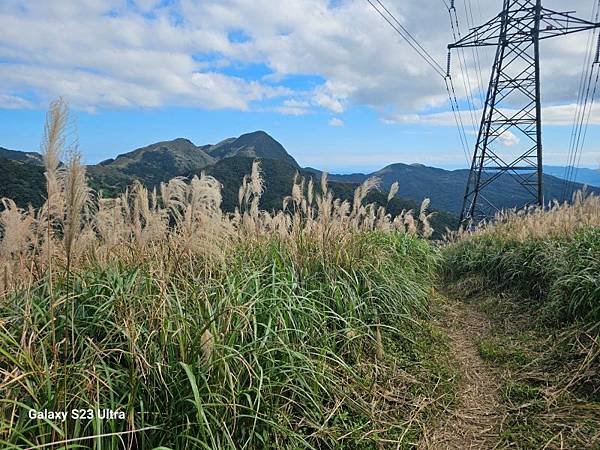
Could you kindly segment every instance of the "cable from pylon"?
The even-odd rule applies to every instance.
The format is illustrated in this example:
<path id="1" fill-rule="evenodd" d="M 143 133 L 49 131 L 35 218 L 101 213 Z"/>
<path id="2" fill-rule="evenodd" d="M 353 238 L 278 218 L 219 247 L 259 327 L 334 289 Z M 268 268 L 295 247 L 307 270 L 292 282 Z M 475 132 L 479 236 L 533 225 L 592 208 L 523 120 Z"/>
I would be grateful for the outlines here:
<path id="1" fill-rule="evenodd" d="M 582 151 L 585 144 L 591 118 L 591 115 L 596 95 L 599 79 L 600 81 L 600 69 L 597 62 L 593 65 L 596 67 L 596 75 L 594 84 L 594 88 L 591 97 L 590 106 L 588 110 L 585 127 L 582 139 L 576 166 L 575 167 L 575 174 L 573 178 L 573 183 L 570 189 L 574 189 L 574 183 L 576 182 L 581 162 L 583 152 Z"/>
<path id="2" fill-rule="evenodd" d="M 467 164 L 470 165 L 471 161 L 470 160 L 469 143 L 460 111 L 459 105 L 454 86 L 451 76 L 448 76 L 445 80 L 446 89 L 450 100 L 452 110 L 459 133 L 461 143 Z"/>
<path id="3" fill-rule="evenodd" d="M 582 120 L 575 145 L 575 149 L 573 157 L 572 175 L 569 180 L 569 184 L 567 192 L 573 192 L 579 170 L 579 165 L 581 164 L 582 150 L 587 136 L 587 132 L 590 121 L 594 100 L 595 99 L 600 70 L 596 70 L 596 75 L 593 90 L 591 90 L 591 86 L 594 73 L 594 69 L 597 69 L 598 65 L 594 64 L 590 73 L 590 80 L 586 94 L 586 99 L 582 116 Z"/>
<path id="4" fill-rule="evenodd" d="M 442 67 L 412 35 L 395 17 L 383 4 L 380 0 L 366 0 L 375 10 L 413 49 L 429 65 L 433 68 L 435 72 L 443 78 L 445 75 Z M 377 7 L 374 1 L 389 15 L 387 16 Z"/>
<path id="5" fill-rule="evenodd" d="M 580 108 L 579 117 L 577 125 L 577 129 L 573 139 L 573 145 L 568 166 L 569 174 L 566 181 L 566 187 L 565 198 L 572 193 L 576 180 L 576 176 L 578 171 L 576 167 L 576 161 L 580 160 L 580 156 L 583 143 L 582 136 L 587 135 L 587 127 L 586 118 L 591 111 L 591 106 L 590 101 L 595 95 L 596 86 L 595 86 L 592 94 L 591 86 L 593 77 L 593 66 L 592 69 L 589 73 L 589 78 L 586 82 L 585 94 L 583 102 Z"/>
<path id="6" fill-rule="evenodd" d="M 589 95 L 589 82 L 591 75 L 590 59 L 591 51 L 591 38 L 588 38 L 588 42 L 578 91 L 578 96 L 576 104 L 576 110 L 570 137 L 568 159 L 564 178 L 565 180 L 563 194 L 563 202 L 569 194 L 568 190 L 573 172 L 573 168 L 575 160 L 575 153 L 577 138 L 580 132 L 584 115 L 586 96 Z"/>
<path id="7" fill-rule="evenodd" d="M 480 100 L 482 105 L 485 103 L 483 92 L 484 86 L 485 86 L 482 74 L 481 64 L 479 50 L 478 46 L 472 47 L 474 59 L 477 66 L 478 84 L 478 88 Z M 464 0 L 465 4 L 465 7 L 467 23 L 468 28 L 471 29 L 475 28 L 475 24 L 473 12 L 472 4 L 471 0 Z M 470 22 L 468 21 L 470 16 Z"/>
<path id="8" fill-rule="evenodd" d="M 468 142 L 466 133 L 464 129 L 464 124 L 460 112 L 459 106 L 454 87 L 451 77 L 448 77 L 444 70 L 437 62 L 418 41 L 395 17 L 385 6 L 380 0 L 366 0 L 370 5 L 411 47 L 430 66 L 444 79 L 453 114 L 457 125 L 462 147 L 468 162 Z M 388 18 L 376 5 L 374 1 L 390 16 Z M 454 7 L 454 0 L 450 2 Z"/>
<path id="9" fill-rule="evenodd" d="M 405 28 L 388 8 L 383 4 L 381 0 L 375 0 L 392 19 L 397 25 L 406 35 L 408 38 L 404 38 L 411 42 L 420 49 L 426 59 L 429 60 L 432 65 L 436 67 L 438 72 L 443 76 L 443 68 L 409 31 Z M 371 4 L 371 0 L 367 0 L 370 2 Z"/>
<path id="10" fill-rule="evenodd" d="M 566 201 L 570 190 L 574 186 L 575 166 L 579 149 L 583 125 L 585 118 L 594 68 L 592 64 L 593 46 L 596 29 L 594 33 L 589 36 L 587 42 L 583 68 L 580 80 L 575 116 L 572 128 L 568 156 L 567 165 L 565 169 L 564 180 L 562 195 L 562 201 Z M 594 3 L 592 14 L 593 19 L 597 24 L 600 14 L 600 0 Z"/>
<path id="11" fill-rule="evenodd" d="M 562 194 L 562 201 L 567 200 L 569 181 L 572 173 L 572 169 L 574 153 L 574 144 L 580 124 L 580 118 L 582 109 L 583 99 L 585 95 L 585 84 L 587 79 L 588 69 L 588 62 L 590 46 L 590 37 L 588 37 L 582 71 L 581 73 L 577 96 L 575 113 L 572 126 L 567 157 L 567 161 L 563 178 L 564 180 Z"/>
<path id="12" fill-rule="evenodd" d="M 465 56 L 464 57 L 463 49 L 458 49 L 458 53 L 459 67 L 465 92 L 471 120 L 471 124 L 474 133 L 477 133 L 477 122 L 471 83 Z M 454 38 L 456 42 L 462 38 L 460 30 L 456 9 L 453 4 L 448 10 L 450 18 L 451 27 Z"/>

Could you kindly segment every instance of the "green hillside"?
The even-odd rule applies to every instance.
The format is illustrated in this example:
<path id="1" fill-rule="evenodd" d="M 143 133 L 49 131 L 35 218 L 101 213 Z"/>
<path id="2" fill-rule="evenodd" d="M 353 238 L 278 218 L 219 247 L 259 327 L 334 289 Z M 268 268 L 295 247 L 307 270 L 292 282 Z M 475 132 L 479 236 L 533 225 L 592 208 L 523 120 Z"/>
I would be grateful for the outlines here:
<path id="1" fill-rule="evenodd" d="M 177 176 L 188 176 L 215 162 L 214 158 L 205 153 L 203 149 L 194 145 L 190 140 L 179 138 L 174 140 L 161 142 L 147 146 L 102 162 L 97 165 L 88 166 L 88 172 L 94 188 L 103 190 L 105 194 L 110 196 L 122 191 L 136 179 L 148 186 L 152 187 Z"/>
<path id="2" fill-rule="evenodd" d="M 297 171 L 304 177 L 312 176 L 318 179 L 321 171 L 311 168 L 301 169 L 295 160 L 280 143 L 263 131 L 257 131 L 221 141 L 220 143 L 197 146 L 188 139 L 181 138 L 152 144 L 87 167 L 90 186 L 107 197 L 113 197 L 122 192 L 137 179 L 150 189 L 177 176 L 189 177 L 204 171 L 218 178 L 225 187 L 223 205 L 225 210 L 232 211 L 237 204 L 237 191 L 244 175 L 248 173 L 253 158 L 262 159 L 267 191 L 261 200 L 261 207 L 270 210 L 280 209 L 284 197 L 290 194 L 294 176 Z M 397 163 L 370 174 L 329 175 L 336 193 L 344 199 L 350 198 L 352 190 L 370 176 L 380 177 L 382 191 L 388 191 L 392 183 L 399 181 L 400 187 L 397 197 L 388 207 L 394 215 L 403 209 L 415 209 L 424 198 L 430 198 L 432 209 L 446 212 L 435 214 L 436 230 L 442 230 L 455 224 L 455 217 L 460 213 L 468 171 L 464 170 L 452 171 L 415 164 L 410 165 Z M 523 196 L 523 190 L 511 176 L 504 176 L 495 183 L 494 190 L 486 191 L 486 197 L 501 208 L 522 207 L 530 199 Z M 546 174 L 544 180 L 547 200 L 560 199 L 564 181 Z M 25 163 L 41 164 L 40 154 L 0 149 L 0 155 Z M 28 185 L 29 174 L 23 172 L 18 182 L 22 185 L 13 196 L 20 205 L 24 206 L 32 199 L 23 192 L 23 187 Z M 40 197 L 39 183 L 31 178 L 31 194 L 38 190 L 34 196 Z M 372 199 L 383 205 L 387 201 L 384 194 L 372 194 L 382 198 Z M 591 187 L 588 191 L 600 193 L 600 187 Z M 583 189 L 583 185 L 575 184 L 575 190 Z"/>
<path id="3" fill-rule="evenodd" d="M 42 166 L 7 159 L 0 156 L 0 187 L 0 199 L 5 197 L 14 199 L 18 205 L 24 208 L 30 205 L 38 208 L 42 203 L 45 196 L 45 183 L 44 170 Z"/>
<path id="4" fill-rule="evenodd" d="M 298 164 L 295 160 L 278 141 L 263 131 L 256 131 L 256 132 L 245 134 L 236 139 L 235 138 L 227 139 L 206 149 L 207 153 L 218 160 L 235 156 L 252 157 L 268 159 L 282 160 L 295 167 L 299 168 Z"/>
<path id="5" fill-rule="evenodd" d="M 43 165 L 43 159 L 41 154 L 34 152 L 26 152 L 7 149 L 0 146 L 0 158 L 29 163 L 37 165 Z"/>
<path id="6" fill-rule="evenodd" d="M 370 176 L 379 176 L 382 181 L 382 187 L 387 188 L 395 181 L 399 181 L 400 185 L 399 193 L 401 197 L 419 201 L 423 198 L 430 198 L 432 207 L 459 215 L 461 211 L 463 198 L 469 172 L 468 170 L 456 170 L 450 171 L 416 164 L 410 165 L 398 163 L 390 165 L 380 170 L 367 175 L 354 174 L 350 175 L 332 175 L 331 180 L 360 182 Z M 494 187 L 485 191 L 486 198 L 499 207 L 508 209 L 516 207 L 520 208 L 531 200 L 513 177 L 504 175 L 494 182 Z M 544 175 L 544 188 L 546 200 L 561 199 L 564 181 L 551 175 Z M 590 187 L 589 192 L 600 193 L 600 188 Z M 582 184 L 576 183 L 574 188 L 575 192 L 583 188 Z"/>
<path id="7" fill-rule="evenodd" d="M 260 208 L 270 211 L 282 209 L 283 199 L 291 194 L 294 177 L 296 173 L 308 180 L 309 176 L 314 179 L 315 187 L 319 185 L 320 175 L 298 169 L 284 161 L 273 159 L 261 159 L 261 168 L 265 182 L 265 191 L 261 199 Z M 205 173 L 218 179 L 223 184 L 223 201 L 222 208 L 226 211 L 233 212 L 238 205 L 238 192 L 244 176 L 250 173 L 254 158 L 239 156 L 224 159 L 207 168 Z M 394 217 L 404 210 L 418 211 L 421 206 L 414 201 L 396 197 L 387 203 L 387 191 L 372 191 L 365 200 L 368 203 L 376 203 L 383 206 L 387 205 L 388 212 Z M 435 230 L 434 237 L 439 239 L 446 228 L 454 228 L 457 224 L 457 217 L 452 214 L 441 211 L 435 211 L 432 221 L 432 225 Z M 329 184 L 336 197 L 345 200 L 352 200 L 357 183 L 334 181 Z"/>

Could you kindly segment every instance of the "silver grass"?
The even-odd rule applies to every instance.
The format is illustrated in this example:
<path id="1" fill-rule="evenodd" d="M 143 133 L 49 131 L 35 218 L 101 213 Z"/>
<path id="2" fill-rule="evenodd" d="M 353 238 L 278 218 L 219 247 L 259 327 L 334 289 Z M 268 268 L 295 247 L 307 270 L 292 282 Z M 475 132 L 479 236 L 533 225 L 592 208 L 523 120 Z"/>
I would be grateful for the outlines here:
<path id="1" fill-rule="evenodd" d="M 389 202 L 395 197 L 398 192 L 399 188 L 399 185 L 398 180 L 391 185 L 387 200 Z"/>
<path id="2" fill-rule="evenodd" d="M 82 216 L 85 206 L 90 202 L 90 190 L 87 184 L 85 174 L 86 170 L 81 160 L 81 156 L 80 152 L 76 150 L 72 150 L 67 161 L 64 180 L 65 217 L 63 228 L 63 240 L 67 257 L 67 265 L 70 266 L 74 243 L 82 227 Z"/>
<path id="3" fill-rule="evenodd" d="M 260 163 L 259 160 L 253 160 L 250 182 L 252 189 L 253 194 L 260 197 L 263 192 L 264 185 L 261 173 Z"/>

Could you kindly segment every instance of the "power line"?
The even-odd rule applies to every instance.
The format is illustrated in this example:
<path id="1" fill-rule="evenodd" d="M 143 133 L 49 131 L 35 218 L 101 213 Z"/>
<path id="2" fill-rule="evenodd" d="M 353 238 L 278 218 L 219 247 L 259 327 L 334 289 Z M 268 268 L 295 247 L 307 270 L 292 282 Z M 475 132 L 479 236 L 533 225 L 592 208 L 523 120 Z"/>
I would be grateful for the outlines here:
<path id="1" fill-rule="evenodd" d="M 446 89 L 450 100 L 453 113 L 457 128 L 458 128 L 460 140 L 467 163 L 468 165 L 470 162 L 471 157 L 469 149 L 469 144 L 460 112 L 459 106 L 452 78 L 448 76 L 445 79 Z"/>
<path id="2" fill-rule="evenodd" d="M 578 173 L 578 168 L 581 161 L 581 154 L 587 133 L 587 129 L 594 100 L 598 79 L 597 75 L 592 93 L 590 97 L 592 81 L 594 81 L 594 71 L 596 67 L 598 48 L 600 48 L 600 40 L 597 44 L 598 47 L 594 50 L 594 44 L 597 34 L 595 30 L 588 38 L 578 94 L 576 110 L 571 133 L 567 163 L 565 170 L 564 181 L 562 193 L 562 200 L 564 201 L 572 194 Z M 592 14 L 593 20 L 597 23 L 600 16 L 600 0 L 594 3 Z M 595 60 L 593 60 L 594 54 L 596 54 Z"/>
<path id="3" fill-rule="evenodd" d="M 435 72 L 444 79 L 449 100 L 454 117 L 459 133 L 460 141 L 469 164 L 468 138 L 464 128 L 464 124 L 460 113 L 460 109 L 452 79 L 444 70 L 441 66 L 418 41 L 398 20 L 382 2 L 381 0 L 366 0 L 377 13 L 392 27 Z M 448 7 L 446 1 L 442 0 L 445 6 Z"/>
<path id="4" fill-rule="evenodd" d="M 572 165 L 570 166 L 571 174 L 567 181 L 566 194 L 572 194 L 574 189 L 581 162 L 583 146 L 584 146 L 591 117 L 591 114 L 595 98 L 600 74 L 600 70 L 598 70 L 598 64 L 594 63 L 590 72 L 590 78 L 587 84 L 586 96 L 582 110 L 581 120 L 574 146 Z M 594 80 L 593 84 L 594 85 L 593 90 L 591 90 L 592 80 Z M 595 80 L 594 77 L 594 70 L 596 73 Z"/>
<path id="5" fill-rule="evenodd" d="M 576 182 L 581 162 L 583 152 L 582 152 L 589 128 L 592 110 L 596 95 L 598 84 L 600 77 L 600 69 L 597 69 L 595 79 L 593 92 L 591 98 L 590 108 L 589 108 L 585 126 L 585 130 L 583 136 L 581 146 L 579 153 L 577 164 L 575 167 L 575 174 L 573 178 L 573 185 L 571 189 L 573 189 L 575 181 Z M 595 63 L 597 68 L 599 66 Z"/>
<path id="6" fill-rule="evenodd" d="M 585 96 L 586 88 L 589 79 L 588 70 L 590 70 L 592 36 L 590 35 L 587 40 L 585 55 L 579 84 L 575 115 L 573 122 L 569 146 L 567 164 L 565 170 L 564 182 L 562 196 L 563 202 L 569 194 L 568 189 L 570 184 L 570 180 L 573 172 L 573 167 L 575 159 L 575 144 L 580 127 L 581 127 L 583 114 L 583 104 Z M 592 15 L 594 18 L 597 5 L 595 2 Z"/>
<path id="7" fill-rule="evenodd" d="M 464 88 L 471 119 L 471 124 L 475 134 L 477 131 L 477 123 L 474 98 L 473 97 L 471 80 L 469 73 L 467 62 L 463 49 L 459 49 L 458 52 L 459 67 Z M 448 9 L 450 17 L 451 26 L 454 39 L 456 41 L 462 38 L 456 8 L 452 4 Z"/>
<path id="8" fill-rule="evenodd" d="M 366 0 L 375 10 L 417 53 L 423 59 L 433 68 L 435 72 L 443 78 L 445 75 L 442 67 L 412 35 L 395 17 L 383 4 L 380 0 L 374 0 L 383 10 L 383 11 L 371 0 Z"/>
<path id="9" fill-rule="evenodd" d="M 483 105 L 484 102 L 483 91 L 485 85 L 483 79 L 480 58 L 479 47 L 473 47 L 472 49 L 477 71 L 478 79 L 478 90 L 481 103 Z M 472 4 L 471 0 L 464 0 L 465 6 L 465 12 L 467 23 L 468 29 L 475 28 L 475 24 Z"/>

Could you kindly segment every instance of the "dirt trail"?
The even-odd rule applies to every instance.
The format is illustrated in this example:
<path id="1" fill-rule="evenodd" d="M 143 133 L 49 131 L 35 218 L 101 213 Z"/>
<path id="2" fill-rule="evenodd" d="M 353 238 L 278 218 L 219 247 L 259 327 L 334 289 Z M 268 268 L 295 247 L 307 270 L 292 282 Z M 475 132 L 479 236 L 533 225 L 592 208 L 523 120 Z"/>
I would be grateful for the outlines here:
<path id="1" fill-rule="evenodd" d="M 448 299 L 445 303 L 439 323 L 440 329 L 449 336 L 451 351 L 457 364 L 461 379 L 457 394 L 457 404 L 454 410 L 448 412 L 448 414 L 435 429 L 426 432 L 419 448 L 435 450 L 440 449 L 492 449 L 497 441 L 498 426 L 502 421 L 503 412 L 498 399 L 498 389 L 501 383 L 480 357 L 477 346 L 477 341 L 490 327 L 488 318 L 465 303 Z"/>

